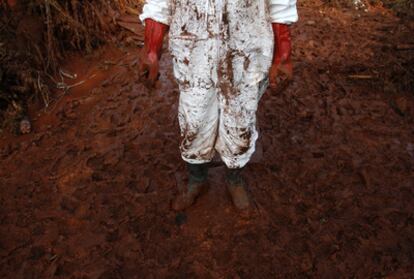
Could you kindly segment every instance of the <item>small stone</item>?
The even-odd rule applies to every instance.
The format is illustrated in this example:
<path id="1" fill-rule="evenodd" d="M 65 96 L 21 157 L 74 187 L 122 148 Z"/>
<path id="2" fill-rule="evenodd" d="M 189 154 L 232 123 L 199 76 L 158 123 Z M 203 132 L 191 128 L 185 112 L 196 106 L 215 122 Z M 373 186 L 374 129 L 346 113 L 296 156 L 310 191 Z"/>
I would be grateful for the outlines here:
<path id="1" fill-rule="evenodd" d="M 21 134 L 27 134 L 31 132 L 31 124 L 29 120 L 25 118 L 26 119 L 22 119 L 19 124 L 19 129 Z"/>
<path id="2" fill-rule="evenodd" d="M 401 112 L 405 114 L 407 111 L 407 100 L 406 98 L 402 96 L 402 97 L 397 98 L 395 102 L 396 102 L 396 104 L 400 110 Z"/>

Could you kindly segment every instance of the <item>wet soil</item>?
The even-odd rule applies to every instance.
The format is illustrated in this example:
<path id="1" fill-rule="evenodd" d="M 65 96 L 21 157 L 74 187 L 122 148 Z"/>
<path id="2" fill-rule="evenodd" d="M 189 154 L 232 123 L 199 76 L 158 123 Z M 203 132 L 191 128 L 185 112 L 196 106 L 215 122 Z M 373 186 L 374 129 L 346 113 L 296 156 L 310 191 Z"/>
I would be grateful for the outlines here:
<path id="1" fill-rule="evenodd" d="M 284 90 L 266 92 L 258 108 L 260 136 L 257 154 L 245 171 L 254 208 L 250 214 L 240 214 L 231 205 L 223 180 L 224 168 L 218 165 L 210 170 L 210 189 L 192 208 L 178 214 L 170 209 L 170 203 L 178 189 L 185 184 L 185 169 L 178 150 L 179 138 L 177 115 L 178 90 L 173 78 L 169 54 L 163 56 L 161 77 L 156 89 L 149 91 L 137 79 L 138 50 L 105 47 L 90 57 L 72 57 L 64 68 L 68 72 L 77 74 L 77 79 L 64 78 L 68 84 L 82 83 L 65 93 L 59 91 L 52 105 L 39 113 L 32 112 L 34 133 L 22 136 L 3 135 L 0 141 L 0 223 L 0 278 L 344 278 L 412 278 L 414 260 L 414 94 L 398 83 L 400 77 L 413 74 L 412 68 L 402 72 L 413 55 L 412 49 L 398 50 L 395 46 L 413 45 L 413 26 L 379 10 L 362 13 L 350 10 L 329 9 L 313 5 L 300 7 L 301 21 L 293 28 L 295 73 L 294 81 Z"/>

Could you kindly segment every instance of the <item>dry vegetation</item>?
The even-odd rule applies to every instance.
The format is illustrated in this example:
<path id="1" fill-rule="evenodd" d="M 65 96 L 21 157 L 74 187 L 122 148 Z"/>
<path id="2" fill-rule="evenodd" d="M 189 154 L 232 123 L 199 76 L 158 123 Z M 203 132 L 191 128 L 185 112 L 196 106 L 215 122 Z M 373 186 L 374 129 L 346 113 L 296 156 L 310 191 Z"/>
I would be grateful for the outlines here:
<path id="1" fill-rule="evenodd" d="M 24 133 L 29 130 L 19 128 L 19 124 L 26 116 L 26 104 L 29 98 L 33 98 L 42 102 L 44 106 L 48 106 L 50 99 L 50 88 L 54 84 L 53 77 L 59 74 L 59 66 L 68 51 L 74 51 L 89 52 L 104 42 L 111 39 L 116 29 L 115 20 L 117 16 L 128 11 L 135 14 L 139 9 L 140 1 L 122 0 L 114 1 L 94 0 L 88 1 L 70 0 L 39 0 L 35 1 L 19 0 L 1 1 L 0 9 L 0 128 L 10 128 Z"/>

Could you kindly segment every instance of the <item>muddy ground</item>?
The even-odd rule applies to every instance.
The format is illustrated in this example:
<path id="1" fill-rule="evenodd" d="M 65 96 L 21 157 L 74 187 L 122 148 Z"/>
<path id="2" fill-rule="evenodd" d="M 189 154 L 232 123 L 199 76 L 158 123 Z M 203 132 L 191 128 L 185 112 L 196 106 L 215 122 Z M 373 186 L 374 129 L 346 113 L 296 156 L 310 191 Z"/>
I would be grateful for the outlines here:
<path id="1" fill-rule="evenodd" d="M 179 137 L 177 118 L 178 91 L 173 79 L 169 54 L 163 55 L 161 80 L 151 93 L 137 79 L 137 48 L 106 47 L 87 57 L 72 56 L 63 68 L 68 72 L 78 74 L 76 79 L 64 78 L 67 84 L 83 83 L 65 92 L 59 90 L 51 106 L 39 112 L 32 111 L 34 133 L 22 136 L 3 134 L 0 143 L 1 226 L 0 233 L 0 278 L 317 278 L 412 278 L 414 257 L 414 93 L 398 82 L 413 77 L 413 22 L 405 22 L 379 9 L 367 12 L 301 5 L 300 22 L 293 27 L 295 74 L 294 82 L 282 92 L 267 92 L 261 102 L 258 114 L 261 135 L 257 154 L 245 171 L 254 208 L 249 215 L 239 213 L 232 207 L 223 182 L 224 166 L 212 168 L 210 174 L 211 188 L 193 208 L 178 214 L 170 210 L 170 201 L 185 182 L 185 168 L 178 151 Z"/>

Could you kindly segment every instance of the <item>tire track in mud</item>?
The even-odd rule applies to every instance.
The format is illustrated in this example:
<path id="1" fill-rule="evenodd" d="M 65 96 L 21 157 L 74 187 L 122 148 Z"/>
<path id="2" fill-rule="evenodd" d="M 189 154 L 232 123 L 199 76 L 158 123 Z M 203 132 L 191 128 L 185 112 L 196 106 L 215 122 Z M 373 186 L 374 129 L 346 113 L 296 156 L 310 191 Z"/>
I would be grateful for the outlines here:
<path id="1" fill-rule="evenodd" d="M 239 214 L 232 208 L 223 183 L 224 168 L 220 166 L 210 169 L 210 191 L 183 215 L 170 211 L 169 203 L 179 187 L 185 184 L 185 170 L 178 151 L 179 136 L 177 118 L 178 91 L 173 81 L 169 54 L 163 57 L 163 71 L 157 89 L 150 92 L 137 81 L 135 50 L 105 50 L 89 62 L 74 59 L 67 70 L 81 73 L 79 78 L 95 76 L 88 83 L 74 89 L 61 99 L 52 112 L 40 114 L 35 124 L 35 134 L 2 140 L 0 159 L 1 210 L 0 251 L 0 277 L 7 278 L 254 278 L 331 277 L 341 274 L 357 277 L 393 276 L 397 278 L 407 278 L 414 260 L 413 191 L 414 132 L 413 127 L 414 104 L 412 95 L 401 94 L 405 117 L 394 112 L 377 80 L 361 81 L 348 78 L 351 70 L 373 75 L 379 63 L 394 54 L 380 49 L 386 43 L 376 30 L 385 26 L 396 29 L 394 40 L 402 40 L 392 17 L 373 14 L 365 21 L 352 12 L 301 7 L 301 21 L 294 29 L 296 78 L 283 93 L 267 92 L 259 105 L 260 148 L 256 158 L 245 171 L 255 208 L 250 215 Z M 355 34 L 346 28 L 350 25 L 362 32 Z M 117 63 L 102 63 L 108 59 Z"/>

